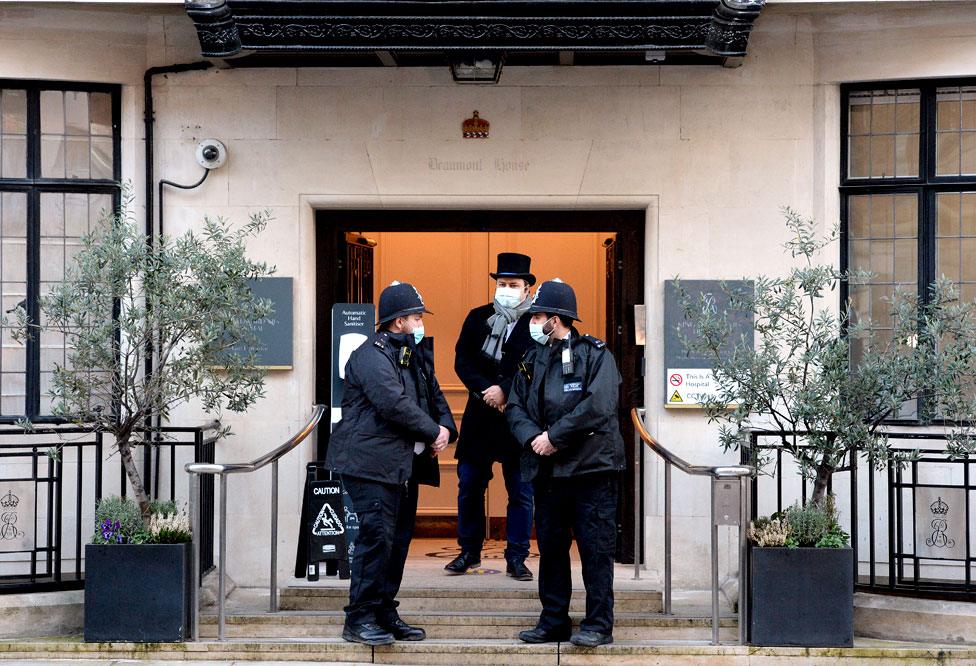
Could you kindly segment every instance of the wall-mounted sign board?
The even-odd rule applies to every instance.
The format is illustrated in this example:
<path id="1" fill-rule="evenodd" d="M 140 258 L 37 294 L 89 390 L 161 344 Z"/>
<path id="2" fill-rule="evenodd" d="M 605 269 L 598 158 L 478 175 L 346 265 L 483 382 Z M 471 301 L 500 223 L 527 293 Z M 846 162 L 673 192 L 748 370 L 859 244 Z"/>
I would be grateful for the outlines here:
<path id="1" fill-rule="evenodd" d="M 683 342 L 683 338 L 693 339 L 697 336 L 693 323 L 686 318 L 681 296 L 678 292 L 674 280 L 665 282 L 664 337 L 664 368 L 665 406 L 669 408 L 700 408 L 705 401 L 717 393 L 718 388 L 713 375 L 711 359 L 688 350 Z M 750 292 L 753 288 L 752 280 L 680 280 L 680 286 L 686 297 L 693 304 L 699 303 L 703 294 L 710 294 L 717 312 L 726 312 L 734 330 L 729 343 L 737 344 L 744 338 L 747 345 L 753 345 L 754 331 L 751 313 L 730 311 L 730 299 L 728 293 Z"/>
<path id="2" fill-rule="evenodd" d="M 341 404 L 345 375 L 345 368 L 350 356 L 376 329 L 376 307 L 370 303 L 335 303 L 332 309 L 332 347 L 331 351 L 332 361 L 332 389 L 331 393 L 332 423 L 337 423 L 341 418 Z"/>

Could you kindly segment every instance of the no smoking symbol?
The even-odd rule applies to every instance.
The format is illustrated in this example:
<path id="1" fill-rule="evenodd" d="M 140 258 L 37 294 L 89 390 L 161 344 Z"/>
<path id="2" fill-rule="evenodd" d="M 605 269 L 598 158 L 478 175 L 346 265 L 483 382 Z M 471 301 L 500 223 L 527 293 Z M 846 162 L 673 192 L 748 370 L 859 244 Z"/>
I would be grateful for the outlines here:
<path id="1" fill-rule="evenodd" d="M 669 379 L 671 385 L 678 386 L 682 384 L 683 380 L 681 375 L 676 373 L 671 375 Z"/>

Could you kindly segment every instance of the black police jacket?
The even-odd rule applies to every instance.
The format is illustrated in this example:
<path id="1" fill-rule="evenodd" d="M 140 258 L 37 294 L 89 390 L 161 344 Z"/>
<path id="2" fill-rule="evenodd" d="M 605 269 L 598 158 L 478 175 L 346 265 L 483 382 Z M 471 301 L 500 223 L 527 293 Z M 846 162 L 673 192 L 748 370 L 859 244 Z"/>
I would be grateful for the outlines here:
<path id="1" fill-rule="evenodd" d="M 521 462 L 523 480 L 531 480 L 542 470 L 551 470 L 552 477 L 571 477 L 598 472 L 623 470 L 625 466 L 623 442 L 618 423 L 618 403 L 621 378 L 612 355 L 603 342 L 590 336 L 581 336 L 573 329 L 569 341 L 555 341 L 544 346 L 537 345 L 527 353 L 516 376 L 505 413 L 513 434 L 523 448 Z M 547 430 L 550 441 L 557 451 L 550 456 L 539 456 L 531 448 L 532 439 Z M 563 374 L 562 352 L 568 345 L 571 349 L 572 373 Z"/>
<path id="2" fill-rule="evenodd" d="M 325 465 L 340 474 L 387 483 L 404 483 L 413 476 L 415 482 L 439 486 L 439 472 L 436 459 L 431 457 L 429 446 L 437 437 L 441 425 L 450 430 L 452 442 L 457 435 L 451 411 L 434 375 L 430 352 L 424 344 L 416 346 L 411 335 L 380 332 L 373 335 L 351 354 L 346 367 L 342 406 L 342 418 L 330 438 Z M 415 456 L 414 445 L 417 441 L 428 445 L 427 451 Z"/>
<path id="3" fill-rule="evenodd" d="M 501 362 L 483 355 L 482 347 L 491 330 L 486 321 L 494 314 L 494 305 L 488 304 L 471 310 L 464 321 L 455 349 L 455 371 L 469 392 L 461 424 L 461 432 L 455 452 L 455 458 L 489 463 L 519 453 L 519 446 L 511 434 L 504 414 L 486 404 L 481 396 L 481 392 L 493 385 L 498 385 L 509 397 L 517 366 L 527 350 L 536 345 L 527 331 L 530 315 L 526 314 L 519 318 L 502 348 Z"/>

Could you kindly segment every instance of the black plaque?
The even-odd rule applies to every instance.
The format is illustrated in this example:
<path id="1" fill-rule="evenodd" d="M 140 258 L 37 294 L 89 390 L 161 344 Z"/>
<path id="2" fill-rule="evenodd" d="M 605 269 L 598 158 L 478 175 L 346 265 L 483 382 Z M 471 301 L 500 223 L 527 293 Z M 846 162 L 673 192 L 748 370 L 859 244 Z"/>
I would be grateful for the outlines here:
<path id="1" fill-rule="evenodd" d="M 249 285 L 254 296 L 272 301 L 272 311 L 267 318 L 252 323 L 251 328 L 254 338 L 253 346 L 249 348 L 255 353 L 255 366 L 270 370 L 289 370 L 293 368 L 293 277 L 267 277 L 249 281 Z M 243 354 L 242 348 L 235 347 L 228 350 L 228 354 Z"/>
<path id="2" fill-rule="evenodd" d="M 664 371 L 665 403 L 666 407 L 699 407 L 704 400 L 713 395 L 716 389 L 712 374 L 713 364 L 711 358 L 688 348 L 683 340 L 696 340 L 697 334 L 694 323 L 686 318 L 684 300 L 696 308 L 701 304 L 703 294 L 711 297 L 710 303 L 717 313 L 724 314 L 732 329 L 723 351 L 728 352 L 736 346 L 743 345 L 751 348 L 754 343 L 753 313 L 732 308 L 730 294 L 751 293 L 755 286 L 751 280 L 681 280 L 680 285 L 683 295 L 679 293 L 674 280 L 665 282 L 664 335 Z"/>

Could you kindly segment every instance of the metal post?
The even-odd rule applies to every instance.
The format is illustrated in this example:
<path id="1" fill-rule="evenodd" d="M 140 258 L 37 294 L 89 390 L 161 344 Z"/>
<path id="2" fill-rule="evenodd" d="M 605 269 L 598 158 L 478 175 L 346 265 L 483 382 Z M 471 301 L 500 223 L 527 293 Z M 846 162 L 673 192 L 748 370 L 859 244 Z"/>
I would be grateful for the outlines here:
<path id="1" fill-rule="evenodd" d="M 715 495 L 715 480 L 712 478 L 711 487 L 711 509 L 710 513 L 711 517 L 711 568 L 712 590 L 712 645 L 719 645 L 719 584 L 718 561 L 718 528 L 716 520 Z"/>
<path id="2" fill-rule="evenodd" d="M 227 498 L 227 475 L 221 472 L 220 477 L 219 541 L 219 573 L 218 596 L 218 640 L 223 641 L 225 637 L 225 606 L 226 572 L 227 538 L 226 530 Z"/>
<path id="3" fill-rule="evenodd" d="M 272 463 L 271 504 L 271 553 L 270 576 L 270 612 L 275 614 L 278 610 L 277 593 L 277 551 L 278 529 L 278 461 L 276 460 Z"/>
<path id="4" fill-rule="evenodd" d="M 668 615 L 672 614 L 672 530 L 671 499 L 671 461 L 665 461 L 664 500 L 664 546 L 665 550 L 664 557 L 664 613 Z"/>
<path id="5" fill-rule="evenodd" d="M 634 574 L 633 579 L 640 580 L 640 549 L 641 525 L 643 518 L 640 514 L 640 499 L 641 487 L 640 456 L 642 443 L 639 434 L 635 428 L 634 443 L 634 535 Z"/>
<path id="6" fill-rule="evenodd" d="M 740 488 L 739 555 L 738 621 L 739 633 L 739 643 L 745 645 L 748 639 L 748 616 L 749 557 L 747 531 L 749 524 L 749 507 L 750 477 L 743 476 L 739 478 Z"/>
<path id="7" fill-rule="evenodd" d="M 201 528 L 200 511 L 200 486 L 201 482 L 199 474 L 190 474 L 190 508 L 192 551 L 192 582 L 191 586 L 192 634 L 192 641 L 199 641 L 200 581 Z"/>

